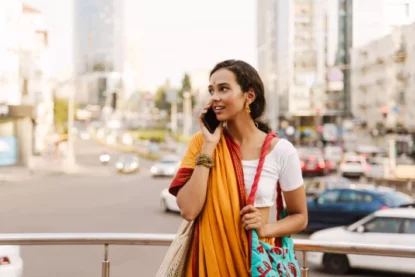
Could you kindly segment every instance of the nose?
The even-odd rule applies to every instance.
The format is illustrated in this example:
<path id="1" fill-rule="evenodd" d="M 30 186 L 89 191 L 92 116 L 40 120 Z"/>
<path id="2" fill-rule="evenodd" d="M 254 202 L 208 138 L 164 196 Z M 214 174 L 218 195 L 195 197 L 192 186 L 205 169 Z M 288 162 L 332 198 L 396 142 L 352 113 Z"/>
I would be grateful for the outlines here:
<path id="1" fill-rule="evenodd" d="M 219 93 L 215 91 L 211 94 L 211 100 L 216 102 L 220 100 Z"/>

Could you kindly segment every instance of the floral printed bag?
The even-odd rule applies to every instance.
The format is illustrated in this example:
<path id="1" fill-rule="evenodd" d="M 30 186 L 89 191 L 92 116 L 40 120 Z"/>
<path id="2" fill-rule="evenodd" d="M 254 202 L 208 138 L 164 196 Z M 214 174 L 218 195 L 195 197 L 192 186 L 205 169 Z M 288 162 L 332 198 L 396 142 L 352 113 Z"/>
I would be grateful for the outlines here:
<path id="1" fill-rule="evenodd" d="M 251 269 L 252 277 L 300 277 L 300 268 L 295 256 L 293 240 L 289 237 L 275 238 L 274 241 L 274 246 L 260 240 L 256 231 L 254 230 L 248 232 L 248 237 L 251 251 L 250 253 Z M 259 161 L 257 170 L 250 194 L 248 200 L 248 205 L 253 205 L 255 200 L 255 194 L 257 189 L 260 176 L 266 155 L 273 137 L 277 136 L 271 133 L 267 137 L 261 152 L 261 156 Z M 283 207 L 281 188 L 279 182 L 277 184 L 277 220 L 283 219 L 287 214 Z"/>

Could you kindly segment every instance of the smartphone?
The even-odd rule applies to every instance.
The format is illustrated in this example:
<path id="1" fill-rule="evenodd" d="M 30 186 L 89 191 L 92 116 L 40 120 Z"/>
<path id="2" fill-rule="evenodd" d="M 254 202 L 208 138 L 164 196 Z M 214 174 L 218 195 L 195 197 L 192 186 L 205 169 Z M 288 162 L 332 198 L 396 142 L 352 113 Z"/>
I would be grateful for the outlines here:
<path id="1" fill-rule="evenodd" d="M 220 122 L 217 118 L 213 108 L 209 108 L 207 112 L 202 116 L 202 120 L 204 124 L 209 131 L 209 132 L 213 134 L 216 128 L 219 126 Z"/>

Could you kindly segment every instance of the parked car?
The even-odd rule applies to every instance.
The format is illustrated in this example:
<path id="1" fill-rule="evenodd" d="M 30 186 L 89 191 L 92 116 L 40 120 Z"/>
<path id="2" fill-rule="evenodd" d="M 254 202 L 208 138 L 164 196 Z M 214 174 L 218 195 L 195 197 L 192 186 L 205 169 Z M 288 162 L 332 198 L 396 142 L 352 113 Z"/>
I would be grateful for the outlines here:
<path id="1" fill-rule="evenodd" d="M 407 246 L 415 247 L 415 209 L 401 208 L 378 211 L 349 226 L 332 228 L 316 232 L 310 236 L 310 240 L 318 241 L 341 242 L 347 243 L 392 245 L 396 247 Z M 308 252 L 307 259 L 309 263 L 321 266 L 328 272 L 337 275 L 346 273 L 352 268 L 359 268 L 376 270 L 393 272 L 410 273 L 415 274 L 415 264 L 412 259 L 404 258 L 382 256 L 343 254 L 324 253 L 316 252 Z"/>
<path id="2" fill-rule="evenodd" d="M 365 158 L 361 156 L 346 156 L 340 165 L 340 172 L 342 176 L 347 177 L 357 177 L 359 178 L 366 175 L 366 173 L 370 171 L 371 169 L 369 165 L 367 163 Z"/>
<path id="3" fill-rule="evenodd" d="M 373 185 L 368 185 L 359 184 L 352 185 L 348 188 L 341 188 L 329 189 L 325 191 L 319 196 L 313 199 L 307 201 L 308 211 L 308 223 L 307 230 L 311 231 L 351 224 L 356 221 L 378 210 L 393 208 L 414 202 L 413 198 L 405 194 L 386 187 L 377 187 Z"/>
<path id="4" fill-rule="evenodd" d="M 335 176 L 328 176 L 324 177 L 318 177 L 311 180 L 305 182 L 306 194 L 308 198 L 314 198 L 318 196 L 323 192 L 328 189 L 341 188 L 349 188 L 354 184 L 348 179 L 343 177 Z"/>
<path id="5" fill-rule="evenodd" d="M 122 155 L 117 161 L 115 165 L 116 168 L 119 173 L 134 173 L 139 171 L 140 169 L 140 161 L 138 157 L 136 155 L 132 154 L 125 154 L 127 155 Z"/>
<path id="6" fill-rule="evenodd" d="M 180 208 L 178 206 L 176 201 L 176 197 L 170 194 L 167 187 L 164 189 L 163 189 L 160 195 L 160 204 L 162 211 L 166 212 L 171 211 L 176 212 L 180 212 Z"/>
<path id="7" fill-rule="evenodd" d="M 166 155 L 158 162 L 153 165 L 150 170 L 153 177 L 170 177 L 175 175 L 179 167 L 181 162 L 180 157 L 179 157 L 175 155 Z"/>
<path id="8" fill-rule="evenodd" d="M 326 172 L 328 173 L 332 172 L 336 172 L 338 167 L 338 163 L 334 160 L 333 160 L 330 158 L 325 158 L 325 164 Z"/>
<path id="9" fill-rule="evenodd" d="M 20 277 L 22 276 L 23 268 L 23 262 L 20 253 L 20 246 L 10 245 L 3 245 L 5 246 L 0 246 L 0 276 L 3 277 Z"/>

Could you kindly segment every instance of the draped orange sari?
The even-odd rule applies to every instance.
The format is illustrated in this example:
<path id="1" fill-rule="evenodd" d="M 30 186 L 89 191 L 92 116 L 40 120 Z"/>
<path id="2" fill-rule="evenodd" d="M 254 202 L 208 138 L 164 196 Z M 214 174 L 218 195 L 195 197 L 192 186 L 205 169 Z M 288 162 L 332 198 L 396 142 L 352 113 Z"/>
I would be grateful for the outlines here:
<path id="1" fill-rule="evenodd" d="M 235 276 L 241 277 L 250 276 L 249 249 L 247 233 L 242 226 L 240 216 L 240 211 L 246 204 L 245 190 L 241 158 L 239 146 L 224 132 L 213 154 L 215 165 L 211 170 L 208 181 L 208 190 L 205 205 L 195 222 L 194 239 L 188 255 L 186 266 L 186 277 L 206 277 Z M 181 187 L 189 180 L 195 167 L 195 158 L 200 153 L 203 143 L 203 137 L 200 131 L 192 137 L 180 167 L 169 189 L 171 194 L 176 195 Z"/>

